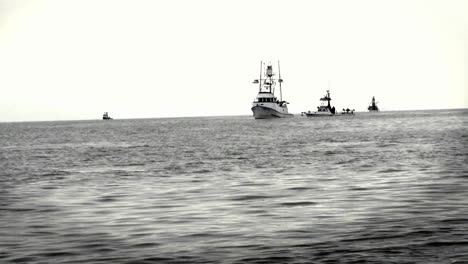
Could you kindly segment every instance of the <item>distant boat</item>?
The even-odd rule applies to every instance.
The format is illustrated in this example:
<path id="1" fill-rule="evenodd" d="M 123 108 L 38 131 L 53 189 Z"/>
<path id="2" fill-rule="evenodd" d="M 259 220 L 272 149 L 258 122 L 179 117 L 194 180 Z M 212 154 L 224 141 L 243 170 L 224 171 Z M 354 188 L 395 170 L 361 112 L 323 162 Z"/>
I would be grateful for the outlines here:
<path id="1" fill-rule="evenodd" d="M 379 110 L 375 101 L 375 97 L 373 95 L 371 105 L 370 104 L 368 108 L 369 112 L 378 112 Z"/>
<path id="2" fill-rule="evenodd" d="M 347 108 L 345 109 L 343 109 L 341 113 L 341 114 L 346 115 L 354 115 L 354 111 L 356 110 Z"/>
<path id="3" fill-rule="evenodd" d="M 259 91 L 257 96 L 253 103 L 251 110 L 255 119 L 267 119 L 278 118 L 293 117 L 293 115 L 288 112 L 287 102 L 282 100 L 282 91 L 281 85 L 283 81 L 280 76 L 280 72 L 279 61 L 278 64 L 278 78 L 276 79 L 274 78 L 273 67 L 272 65 L 267 65 L 266 70 L 264 74 L 264 79 L 262 79 L 262 67 L 263 63 L 261 61 L 260 74 L 260 79 L 254 80 L 253 84 L 259 84 Z M 278 100 L 274 94 L 276 83 L 278 81 L 280 92 L 280 99 Z"/>
<path id="4" fill-rule="evenodd" d="M 112 120 L 112 119 L 108 114 L 108 112 L 104 112 L 103 117 L 102 116 L 103 120 Z"/>
<path id="5" fill-rule="evenodd" d="M 307 117 L 322 116 L 332 116 L 336 113 L 335 109 L 336 108 L 331 106 L 330 101 L 333 99 L 331 99 L 329 90 L 325 91 L 327 92 L 325 96 L 321 98 L 320 97 L 321 105 L 317 107 L 317 111 L 313 112 L 309 111 L 307 112 L 303 112 Z"/>

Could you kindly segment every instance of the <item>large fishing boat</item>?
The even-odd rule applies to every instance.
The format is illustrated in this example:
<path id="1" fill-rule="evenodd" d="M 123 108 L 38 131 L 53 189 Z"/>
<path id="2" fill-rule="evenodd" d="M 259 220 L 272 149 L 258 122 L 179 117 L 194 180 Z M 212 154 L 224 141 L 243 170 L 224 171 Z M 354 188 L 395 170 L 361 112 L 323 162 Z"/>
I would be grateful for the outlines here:
<path id="1" fill-rule="evenodd" d="M 329 90 L 325 91 L 327 92 L 325 96 L 321 98 L 320 99 L 321 104 L 317 107 L 317 111 L 313 112 L 312 111 L 304 112 L 303 112 L 307 117 L 322 116 L 331 116 L 335 114 L 336 113 L 334 105 L 333 108 L 330 103 L 331 99 Z"/>
<path id="2" fill-rule="evenodd" d="M 253 81 L 253 83 L 259 85 L 259 91 L 257 96 L 253 103 L 251 110 L 255 119 L 267 119 L 278 118 L 293 117 L 293 115 L 288 112 L 287 102 L 282 100 L 282 90 L 281 85 L 284 80 L 281 79 L 279 61 L 278 64 L 278 79 L 274 78 L 275 74 L 274 74 L 272 65 L 267 65 L 264 74 L 263 71 L 263 64 L 261 61 L 260 68 L 260 78 Z M 277 81 L 279 83 L 280 97 L 279 101 L 274 94 Z"/>
<path id="3" fill-rule="evenodd" d="M 373 95 L 372 100 L 372 101 L 368 108 L 369 112 L 378 112 L 379 110 L 375 101 L 375 97 Z"/>

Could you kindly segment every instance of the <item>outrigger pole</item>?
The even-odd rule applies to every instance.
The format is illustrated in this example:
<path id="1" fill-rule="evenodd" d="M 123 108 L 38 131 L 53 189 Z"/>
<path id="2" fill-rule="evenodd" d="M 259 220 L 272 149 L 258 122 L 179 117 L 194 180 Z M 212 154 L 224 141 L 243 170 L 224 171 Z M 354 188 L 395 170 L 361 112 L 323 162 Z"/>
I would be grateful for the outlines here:
<path id="1" fill-rule="evenodd" d="M 284 101 L 282 99 L 282 90 L 281 85 L 282 81 L 280 73 L 280 64 L 278 59 L 278 70 L 279 78 L 278 80 L 280 88 L 280 102 Z"/>
<path id="2" fill-rule="evenodd" d="M 259 86 L 259 92 L 261 92 L 262 81 L 261 76 L 262 78 L 262 63 L 263 63 L 261 60 L 260 67 L 260 71 Z"/>

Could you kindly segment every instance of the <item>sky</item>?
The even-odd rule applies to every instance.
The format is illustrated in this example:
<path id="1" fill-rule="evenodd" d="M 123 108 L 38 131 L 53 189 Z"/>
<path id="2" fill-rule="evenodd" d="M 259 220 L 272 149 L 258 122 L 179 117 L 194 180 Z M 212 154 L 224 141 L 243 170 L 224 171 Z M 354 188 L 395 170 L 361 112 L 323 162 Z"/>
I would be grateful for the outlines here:
<path id="1" fill-rule="evenodd" d="M 283 99 L 289 102 L 289 112 L 296 113 L 316 109 L 320 99 L 330 86 L 332 103 L 337 109 L 348 108 L 365 111 L 374 95 L 381 110 L 403 110 L 468 108 L 468 0 L 454 0 L 302 0 L 156 0 L 152 1 L 134 0 L 0 0 L 0 122 L 25 121 L 99 119 L 106 110 L 114 118 L 141 118 L 238 115 L 251 115 L 251 105 L 257 94 L 259 88 L 251 82 L 258 77 L 260 60 L 275 65 L 280 61 L 283 93 Z"/>

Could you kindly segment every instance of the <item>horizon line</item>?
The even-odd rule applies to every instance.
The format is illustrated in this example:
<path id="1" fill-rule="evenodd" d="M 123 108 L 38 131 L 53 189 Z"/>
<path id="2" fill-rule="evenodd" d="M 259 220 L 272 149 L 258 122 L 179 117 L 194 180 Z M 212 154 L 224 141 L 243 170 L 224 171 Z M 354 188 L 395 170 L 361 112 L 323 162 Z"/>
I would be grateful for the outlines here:
<path id="1" fill-rule="evenodd" d="M 251 116 L 251 114 L 236 114 L 231 115 L 215 115 L 183 116 L 171 116 L 149 117 L 132 117 L 114 118 L 111 120 L 125 120 L 146 119 L 166 119 L 189 118 L 199 118 L 222 117 L 234 117 Z M 0 124 L 5 123 L 23 123 L 46 122 L 60 122 L 83 121 L 99 121 L 103 118 L 94 118 L 92 119 L 67 119 L 45 120 L 31 120 L 9 121 L 0 121 Z M 393 110 L 382 110 L 378 112 L 399 112 L 420 111 L 429 111 L 452 110 L 468 110 L 468 108 L 443 108 L 437 109 L 415 109 Z M 369 113 L 369 111 L 354 111 L 354 113 Z M 292 113 L 295 115 L 301 115 L 301 113 Z"/>

